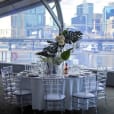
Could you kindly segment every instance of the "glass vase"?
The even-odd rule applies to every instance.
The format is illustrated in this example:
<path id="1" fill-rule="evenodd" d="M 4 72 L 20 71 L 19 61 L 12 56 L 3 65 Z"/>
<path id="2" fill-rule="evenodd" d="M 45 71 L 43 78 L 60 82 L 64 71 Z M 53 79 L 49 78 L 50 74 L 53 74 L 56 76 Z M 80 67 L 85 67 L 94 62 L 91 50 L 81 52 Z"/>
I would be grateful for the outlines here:
<path id="1" fill-rule="evenodd" d="M 61 76 L 63 72 L 63 67 L 62 69 L 63 65 L 62 64 L 58 65 L 57 64 L 47 63 L 47 69 L 48 67 L 47 71 L 48 69 L 48 75 L 55 74 L 59 76 Z"/>
<path id="2" fill-rule="evenodd" d="M 58 65 L 51 63 L 47 63 L 47 69 L 48 67 L 47 71 L 48 69 L 48 74 L 57 74 L 58 69 Z"/>

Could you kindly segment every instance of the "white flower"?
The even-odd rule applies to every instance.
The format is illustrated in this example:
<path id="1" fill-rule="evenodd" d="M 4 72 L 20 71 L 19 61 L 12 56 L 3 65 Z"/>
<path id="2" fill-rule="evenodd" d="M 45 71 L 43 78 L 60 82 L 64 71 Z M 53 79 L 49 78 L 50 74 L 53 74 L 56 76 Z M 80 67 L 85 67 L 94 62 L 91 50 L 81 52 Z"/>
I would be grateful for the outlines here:
<path id="1" fill-rule="evenodd" d="M 63 46 L 65 43 L 65 39 L 64 35 L 58 35 L 60 36 L 56 36 L 56 40 L 60 46 Z"/>

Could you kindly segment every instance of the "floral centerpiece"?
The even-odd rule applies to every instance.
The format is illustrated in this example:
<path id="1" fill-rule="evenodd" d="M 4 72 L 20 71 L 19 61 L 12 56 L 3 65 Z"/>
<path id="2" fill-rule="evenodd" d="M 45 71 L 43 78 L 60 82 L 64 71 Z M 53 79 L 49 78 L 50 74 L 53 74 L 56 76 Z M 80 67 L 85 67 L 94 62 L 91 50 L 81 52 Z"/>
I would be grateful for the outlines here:
<path id="1" fill-rule="evenodd" d="M 41 58 L 45 63 L 46 61 L 49 68 L 49 64 L 56 65 L 60 65 L 60 64 L 68 59 L 69 59 L 71 50 L 74 48 L 72 47 L 68 49 L 66 48 L 65 50 L 65 45 L 67 44 L 71 44 L 73 47 L 73 43 L 74 44 L 82 38 L 82 33 L 79 31 L 72 31 L 64 30 L 64 31 L 57 36 L 56 35 L 55 41 L 51 41 L 49 40 L 47 41 L 49 45 L 47 47 L 43 48 L 44 49 L 40 52 L 37 52 L 36 55 L 40 55 Z M 54 74 L 54 71 L 53 72 Z"/>

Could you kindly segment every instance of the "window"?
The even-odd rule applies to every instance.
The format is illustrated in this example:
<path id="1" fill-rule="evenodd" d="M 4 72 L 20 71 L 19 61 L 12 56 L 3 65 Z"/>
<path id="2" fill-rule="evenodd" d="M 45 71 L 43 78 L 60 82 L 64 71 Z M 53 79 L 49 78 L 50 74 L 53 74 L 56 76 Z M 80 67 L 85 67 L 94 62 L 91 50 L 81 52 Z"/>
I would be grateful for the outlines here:
<path id="1" fill-rule="evenodd" d="M 82 31 L 84 35 L 83 36 L 82 41 L 80 41 L 80 49 L 82 52 L 78 53 L 78 58 L 77 58 L 77 54 L 76 49 L 73 54 L 76 55 L 75 57 L 78 59 L 78 64 L 90 65 L 87 63 L 91 63 L 92 67 L 101 64 L 99 60 L 97 59 L 101 59 L 106 55 L 110 57 L 108 58 L 114 58 L 113 49 L 114 51 L 114 41 L 113 43 L 114 35 L 114 3 L 109 3 L 114 1 L 112 0 L 101 0 L 98 4 L 98 0 L 92 0 L 94 1 L 88 0 L 78 0 L 80 1 L 74 0 L 61 0 L 60 2 L 62 10 L 64 23 L 64 28 L 69 28 L 72 30 L 78 30 Z M 12 31 L 9 38 L 17 38 L 19 41 L 19 38 L 23 41 L 22 39 L 24 39 L 26 43 L 26 39 L 37 39 L 29 46 L 33 46 L 33 48 L 30 48 L 27 44 L 26 48 L 27 54 L 33 56 L 35 52 L 44 47 L 45 46 L 38 43 L 40 42 L 44 42 L 48 41 L 46 40 L 51 38 L 51 39 L 55 38 L 59 31 L 57 26 L 45 7 L 43 6 L 38 6 L 38 7 L 21 12 L 14 15 L 11 15 L 10 25 L 10 29 L 8 30 L 12 29 Z M 24 54 L 24 48 L 20 50 L 17 45 L 16 42 L 10 42 L 10 40 L 5 48 L 2 44 L 1 47 L 2 50 L 7 50 L 9 54 L 8 55 L 9 57 L 11 52 L 14 48 L 11 48 L 14 47 L 15 47 L 16 53 L 20 52 Z M 8 24 L 6 24 L 7 20 L 6 21 L 3 25 L 0 31 L 0 34 L 4 35 L 0 35 L 0 39 L 6 37 L 4 33 L 6 27 L 7 28 L 8 28 Z M 109 60 L 112 60 L 110 59 L 106 60 L 107 66 L 114 66 Z M 104 50 L 105 54 L 97 58 L 96 55 L 100 53 Z M 96 58 L 93 62 L 89 59 L 92 58 Z M 22 62 L 19 58 L 20 61 L 16 61 L 18 62 Z M 94 43 L 94 46 L 91 45 Z M 90 57 L 87 56 L 90 54 Z M 32 58 L 31 62 L 34 59 Z M 9 49 L 8 47 L 12 47 Z M 2 21 L 1 24 L 3 23 Z M 19 31 L 24 31 L 22 32 Z M 0 43 L 2 42 L 1 40 Z M 110 45 L 111 42 L 111 47 Z"/>

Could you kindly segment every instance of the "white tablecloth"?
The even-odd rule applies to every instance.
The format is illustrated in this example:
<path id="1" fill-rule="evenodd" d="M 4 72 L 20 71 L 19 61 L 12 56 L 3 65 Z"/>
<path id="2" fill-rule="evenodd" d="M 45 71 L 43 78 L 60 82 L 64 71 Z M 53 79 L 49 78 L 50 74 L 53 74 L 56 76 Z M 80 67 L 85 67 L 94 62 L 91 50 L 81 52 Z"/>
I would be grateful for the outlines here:
<path id="1" fill-rule="evenodd" d="M 40 78 L 31 78 L 31 84 L 32 98 L 32 108 L 35 109 L 42 110 L 44 108 L 43 97 L 43 88 L 42 79 Z M 65 108 L 69 110 L 73 109 L 72 108 L 72 91 L 73 81 L 77 78 L 73 79 L 75 78 L 66 78 L 65 82 L 66 80 L 66 84 L 65 88 L 66 86 L 65 93 L 66 96 L 65 101 Z"/>
<path id="2" fill-rule="evenodd" d="M 42 78 L 38 77 L 25 77 L 27 78 L 23 78 L 22 82 L 21 82 L 24 89 L 30 89 L 32 93 L 32 109 L 42 110 L 44 109 L 43 90 Z M 81 78 L 79 78 L 75 76 L 76 77 L 66 77 L 65 80 L 66 81 L 65 85 L 66 83 L 65 88 L 66 86 L 65 91 L 65 96 L 66 94 L 65 103 L 65 109 L 70 110 L 72 110 L 72 91 L 78 91 L 78 87 L 79 89 L 78 85 L 80 85 L 77 83 L 81 82 L 78 80 Z"/>

